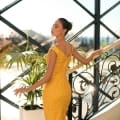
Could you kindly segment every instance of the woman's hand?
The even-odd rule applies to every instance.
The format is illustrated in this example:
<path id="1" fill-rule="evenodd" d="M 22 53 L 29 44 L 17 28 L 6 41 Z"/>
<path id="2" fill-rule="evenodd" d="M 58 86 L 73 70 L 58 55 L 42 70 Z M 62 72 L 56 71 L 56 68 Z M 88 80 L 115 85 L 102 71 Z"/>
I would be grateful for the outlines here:
<path id="1" fill-rule="evenodd" d="M 27 92 L 27 88 L 19 88 L 14 90 L 16 96 L 19 94 L 21 94 L 25 92 Z"/>

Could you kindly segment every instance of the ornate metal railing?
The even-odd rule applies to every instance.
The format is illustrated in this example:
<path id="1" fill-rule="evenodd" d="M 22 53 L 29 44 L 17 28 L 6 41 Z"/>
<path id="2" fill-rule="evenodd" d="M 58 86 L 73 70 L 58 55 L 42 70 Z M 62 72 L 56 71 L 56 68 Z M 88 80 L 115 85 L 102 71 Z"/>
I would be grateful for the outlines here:
<path id="1" fill-rule="evenodd" d="M 100 57 L 99 61 L 92 66 L 81 72 L 76 72 L 72 73 L 72 79 L 73 79 L 72 83 L 73 89 L 72 108 L 72 119 L 75 120 L 87 120 L 93 116 L 96 112 L 93 109 L 94 108 L 93 99 L 95 96 L 97 92 L 98 94 L 98 110 L 97 112 L 100 111 L 106 107 L 114 100 L 120 97 L 120 48 L 116 49 L 106 52 Z M 100 64 L 100 68 L 98 68 L 99 74 L 99 79 L 100 77 L 99 83 L 99 87 L 94 84 L 94 77 L 93 68 L 95 64 Z"/>

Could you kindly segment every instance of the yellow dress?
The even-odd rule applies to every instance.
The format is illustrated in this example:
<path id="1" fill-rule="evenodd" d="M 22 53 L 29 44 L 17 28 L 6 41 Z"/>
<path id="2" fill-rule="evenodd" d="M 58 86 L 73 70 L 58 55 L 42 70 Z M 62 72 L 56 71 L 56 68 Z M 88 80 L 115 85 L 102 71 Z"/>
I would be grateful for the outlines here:
<path id="1" fill-rule="evenodd" d="M 65 120 L 66 116 L 66 115 L 71 98 L 71 88 L 68 80 L 66 74 L 68 65 L 70 61 L 71 56 L 67 56 L 55 45 L 50 48 L 51 49 L 57 54 L 57 58 L 56 62 L 51 79 L 47 82 L 43 91 L 43 102 L 44 108 L 45 120 Z M 49 55 L 49 52 L 48 53 Z"/>

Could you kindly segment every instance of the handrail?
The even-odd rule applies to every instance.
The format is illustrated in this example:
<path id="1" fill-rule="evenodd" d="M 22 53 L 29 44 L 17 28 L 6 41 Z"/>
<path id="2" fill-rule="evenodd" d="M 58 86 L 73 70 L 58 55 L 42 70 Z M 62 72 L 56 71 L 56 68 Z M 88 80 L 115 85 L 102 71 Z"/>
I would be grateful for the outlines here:
<path id="1" fill-rule="evenodd" d="M 107 45 L 107 46 L 103 48 L 103 52 L 105 52 L 109 50 L 118 46 L 119 44 L 120 46 L 120 39 L 118 39 L 116 40 L 109 45 Z M 73 72 L 79 68 L 83 66 L 83 64 L 80 64 L 73 67 L 74 68 L 69 68 L 68 70 L 68 74 L 72 73 Z M 95 56 L 94 59 L 100 56 L 99 54 L 99 56 Z"/>

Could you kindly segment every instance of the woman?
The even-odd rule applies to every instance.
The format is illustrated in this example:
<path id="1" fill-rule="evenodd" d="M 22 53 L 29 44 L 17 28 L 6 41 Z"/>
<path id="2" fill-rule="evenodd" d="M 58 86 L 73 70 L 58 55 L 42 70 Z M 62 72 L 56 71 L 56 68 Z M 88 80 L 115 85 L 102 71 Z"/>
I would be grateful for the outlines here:
<path id="1" fill-rule="evenodd" d="M 45 76 L 40 80 L 34 84 L 34 85 L 27 88 L 20 88 L 15 90 L 15 94 L 27 92 L 31 91 L 40 86 L 46 83 L 45 86 L 43 93 L 43 102 L 44 106 L 45 120 L 65 120 L 66 115 L 67 111 L 71 98 L 71 90 L 66 74 L 68 65 L 72 56 L 78 59 L 81 63 L 86 64 L 87 64 L 92 60 L 94 56 L 99 55 L 102 53 L 102 50 L 98 50 L 93 52 L 89 57 L 85 58 L 82 57 L 75 49 L 72 45 L 65 40 L 65 35 L 71 30 L 72 26 L 72 25 L 69 21 L 64 18 L 59 18 L 59 19 L 55 21 L 51 30 L 52 35 L 56 37 L 56 44 L 51 47 L 50 48 L 48 52 L 46 60 L 47 62 L 47 68 Z"/>

